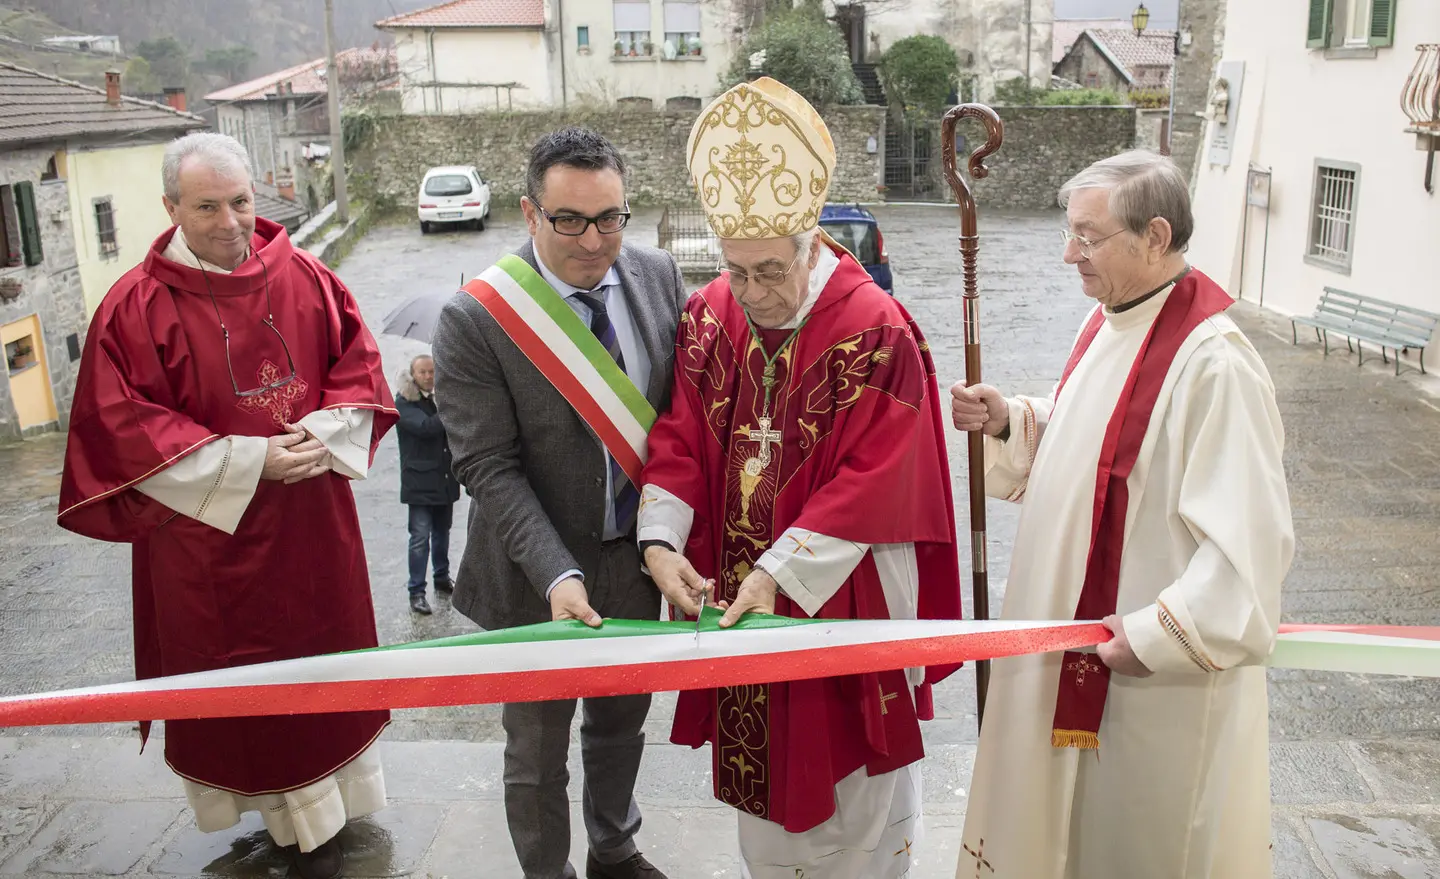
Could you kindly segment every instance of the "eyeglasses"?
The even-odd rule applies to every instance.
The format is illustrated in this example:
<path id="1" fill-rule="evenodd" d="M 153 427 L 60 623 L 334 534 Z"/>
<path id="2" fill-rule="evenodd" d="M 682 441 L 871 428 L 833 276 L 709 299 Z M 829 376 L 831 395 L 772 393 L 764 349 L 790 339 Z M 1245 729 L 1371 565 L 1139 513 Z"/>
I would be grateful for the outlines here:
<path id="1" fill-rule="evenodd" d="M 1082 258 L 1088 260 L 1092 257 L 1093 252 L 1098 245 L 1124 231 L 1123 229 L 1097 239 L 1091 239 L 1074 234 L 1067 229 L 1061 229 L 1060 233 L 1064 246 L 1068 248 L 1069 243 L 1073 240 L 1079 245 L 1079 251 Z"/>
<path id="2" fill-rule="evenodd" d="M 557 233 L 570 237 L 580 237 L 593 224 L 601 234 L 614 234 L 625 228 L 631 215 L 626 204 L 626 211 L 608 213 L 595 217 L 585 217 L 574 215 L 553 215 L 536 202 L 536 207 Z"/>
<path id="3" fill-rule="evenodd" d="M 732 292 L 739 293 L 745 290 L 750 280 L 754 280 L 761 286 L 767 288 L 775 288 L 782 284 L 794 269 L 803 253 L 797 253 L 789 266 L 783 270 L 768 270 L 760 271 L 750 274 L 733 270 L 723 263 L 716 268 L 722 275 L 728 275 L 728 280 Z"/>
<path id="4" fill-rule="evenodd" d="M 256 253 L 256 257 L 262 267 L 264 289 L 267 307 L 267 315 L 262 321 L 279 339 L 286 356 L 290 374 L 257 388 L 241 391 L 236 380 L 230 353 L 230 334 L 220 315 L 217 302 L 206 271 L 201 265 L 201 269 L 213 307 L 223 335 L 227 368 L 234 393 L 237 397 L 246 398 L 258 396 L 289 384 L 297 377 L 292 355 L 284 338 L 274 323 L 268 280 L 268 267 Z"/>

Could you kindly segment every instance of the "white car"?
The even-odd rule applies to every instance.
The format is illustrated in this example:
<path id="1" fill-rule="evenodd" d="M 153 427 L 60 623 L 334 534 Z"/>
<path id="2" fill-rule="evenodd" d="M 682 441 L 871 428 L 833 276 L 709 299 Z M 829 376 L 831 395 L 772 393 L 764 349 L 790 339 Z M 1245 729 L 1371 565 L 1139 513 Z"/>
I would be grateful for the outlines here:
<path id="1" fill-rule="evenodd" d="M 418 201 L 418 216 L 422 234 L 431 231 L 432 225 L 439 223 L 473 223 L 477 231 L 483 231 L 490 212 L 491 191 L 474 166 L 444 166 L 428 169 L 421 183 Z"/>

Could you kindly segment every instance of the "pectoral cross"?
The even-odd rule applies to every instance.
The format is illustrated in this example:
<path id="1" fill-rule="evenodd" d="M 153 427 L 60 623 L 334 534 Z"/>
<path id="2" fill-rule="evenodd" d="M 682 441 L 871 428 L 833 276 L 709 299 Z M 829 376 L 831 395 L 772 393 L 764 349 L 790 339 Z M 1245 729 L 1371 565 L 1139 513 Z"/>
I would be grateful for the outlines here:
<path id="1" fill-rule="evenodd" d="M 783 436 L 780 432 L 771 430 L 771 418 L 762 416 L 758 419 L 759 429 L 749 431 L 748 440 L 760 443 L 760 452 L 758 458 L 759 463 L 762 468 L 767 467 L 771 460 L 770 444 L 774 442 L 778 445 Z"/>

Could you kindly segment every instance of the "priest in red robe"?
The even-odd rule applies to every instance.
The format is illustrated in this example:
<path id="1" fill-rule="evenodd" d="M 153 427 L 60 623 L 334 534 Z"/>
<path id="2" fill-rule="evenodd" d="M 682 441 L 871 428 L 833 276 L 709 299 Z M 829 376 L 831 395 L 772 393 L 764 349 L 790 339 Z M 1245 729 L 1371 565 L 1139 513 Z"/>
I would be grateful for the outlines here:
<path id="1" fill-rule="evenodd" d="M 380 355 L 351 293 L 316 257 L 293 247 L 282 226 L 255 217 L 248 156 L 233 137 L 199 132 L 170 143 L 163 162 L 164 203 L 176 225 L 159 236 L 142 262 L 113 285 L 92 319 L 75 394 L 61 491 L 59 525 L 90 538 L 131 543 L 136 676 L 145 679 L 377 646 L 365 555 L 350 480 L 366 478 L 376 444 L 398 417 L 382 374 Z M 258 810 L 277 844 L 289 848 L 303 876 L 340 876 L 341 856 L 333 837 L 348 819 L 383 808 L 386 793 L 375 740 L 389 720 L 387 711 L 168 721 L 165 739 L 166 762 L 182 779 L 200 830 L 232 827 L 243 811 Z"/>
<path id="2" fill-rule="evenodd" d="M 833 619 L 956 619 L 961 609 L 955 524 L 936 373 L 922 334 L 903 307 L 882 291 L 849 253 L 817 228 L 834 167 L 835 150 L 824 122 L 803 98 L 774 80 L 764 78 L 727 90 L 697 120 L 687 145 L 691 173 L 723 252 L 722 275 L 691 298 L 678 332 L 673 401 L 651 430 L 638 531 L 647 566 L 673 606 L 693 615 L 703 590 L 725 610 L 722 627 L 750 612 Z M 737 809 L 745 875 L 756 878 L 891 879 L 909 872 L 920 822 L 920 719 L 932 716 L 929 686 L 954 669 L 939 667 L 681 693 L 671 741 L 698 747 L 711 742 L 715 797 Z"/>

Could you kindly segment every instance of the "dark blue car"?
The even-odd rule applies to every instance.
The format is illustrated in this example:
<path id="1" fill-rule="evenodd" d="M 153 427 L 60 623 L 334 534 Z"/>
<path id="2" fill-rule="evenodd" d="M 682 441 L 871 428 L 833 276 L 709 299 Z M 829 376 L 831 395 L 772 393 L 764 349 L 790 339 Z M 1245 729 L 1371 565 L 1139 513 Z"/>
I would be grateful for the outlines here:
<path id="1" fill-rule="evenodd" d="M 828 204 L 821 210 L 820 225 L 830 237 L 846 248 L 864 267 L 878 286 L 893 296 L 893 279 L 883 238 L 876 219 L 870 211 L 858 205 Z"/>

